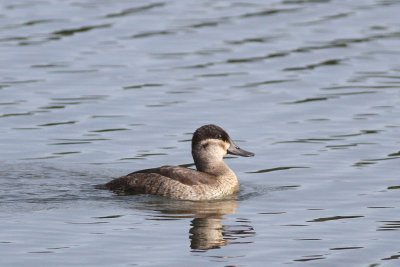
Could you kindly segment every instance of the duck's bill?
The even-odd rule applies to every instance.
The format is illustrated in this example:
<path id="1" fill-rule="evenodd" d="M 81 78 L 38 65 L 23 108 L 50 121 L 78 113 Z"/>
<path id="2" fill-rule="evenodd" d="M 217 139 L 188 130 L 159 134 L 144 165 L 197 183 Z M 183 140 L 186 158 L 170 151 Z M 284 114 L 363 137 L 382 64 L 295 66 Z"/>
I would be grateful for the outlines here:
<path id="1" fill-rule="evenodd" d="M 237 156 L 250 157 L 254 156 L 255 154 L 253 153 L 240 148 L 235 144 L 232 142 L 228 150 L 227 151 L 228 154 L 237 155 Z"/>

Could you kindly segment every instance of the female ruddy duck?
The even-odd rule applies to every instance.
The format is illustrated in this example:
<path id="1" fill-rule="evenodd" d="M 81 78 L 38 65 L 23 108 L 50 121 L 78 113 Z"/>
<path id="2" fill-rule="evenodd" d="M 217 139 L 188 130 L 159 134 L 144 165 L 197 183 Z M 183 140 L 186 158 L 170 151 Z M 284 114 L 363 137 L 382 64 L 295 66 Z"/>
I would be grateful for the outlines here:
<path id="1" fill-rule="evenodd" d="M 229 154 L 248 157 L 255 155 L 238 147 L 221 127 L 214 125 L 204 125 L 196 130 L 192 139 L 192 154 L 197 170 L 187 168 L 178 166 L 164 166 L 157 168 L 141 170 L 113 180 L 104 185 L 106 188 L 114 191 L 135 194 L 149 194 L 162 196 L 174 199 L 187 200 L 209 200 L 222 198 L 235 193 L 238 191 L 239 185 L 236 175 L 223 161 L 224 155 Z"/>

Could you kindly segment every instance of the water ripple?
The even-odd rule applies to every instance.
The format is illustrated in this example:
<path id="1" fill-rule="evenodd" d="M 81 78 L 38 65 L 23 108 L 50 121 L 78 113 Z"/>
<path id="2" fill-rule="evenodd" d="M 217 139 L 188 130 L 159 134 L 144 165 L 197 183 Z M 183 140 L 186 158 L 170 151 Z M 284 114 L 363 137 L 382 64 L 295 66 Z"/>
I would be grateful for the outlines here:
<path id="1" fill-rule="evenodd" d="M 37 125 L 40 126 L 44 127 L 51 126 L 56 126 L 60 125 L 73 124 L 77 123 L 79 121 L 66 121 L 62 122 L 56 122 L 43 124 Z"/>
<path id="2" fill-rule="evenodd" d="M 357 218 L 362 218 L 366 216 L 357 215 L 354 215 L 350 216 L 339 216 L 325 217 L 314 219 L 307 222 L 324 222 L 331 221 L 352 219 Z"/>
<path id="3" fill-rule="evenodd" d="M 381 221 L 379 222 L 384 224 L 383 225 L 378 227 L 377 231 L 389 231 L 400 230 L 400 221 Z"/>
<path id="4" fill-rule="evenodd" d="M 318 63 L 306 65 L 307 66 L 295 67 L 291 67 L 283 69 L 285 71 L 294 71 L 305 70 L 309 70 L 324 66 L 338 65 L 342 63 L 346 59 L 329 59 Z"/>
<path id="5" fill-rule="evenodd" d="M 277 171 L 293 169 L 304 168 L 308 168 L 310 167 L 298 166 L 294 166 L 290 167 L 279 167 L 267 169 L 257 170 L 259 171 L 247 172 L 248 173 L 263 173 Z"/>
<path id="6" fill-rule="evenodd" d="M 127 16 L 134 14 L 139 13 L 156 8 L 165 6 L 165 3 L 160 2 L 158 3 L 153 3 L 141 6 L 129 8 L 123 10 L 119 12 L 113 13 L 111 13 L 105 16 L 105 18 L 115 18 Z"/>
<path id="7" fill-rule="evenodd" d="M 54 35 L 54 38 L 69 36 L 70 36 L 74 35 L 78 33 L 82 33 L 94 30 L 94 29 L 98 29 L 111 27 L 111 24 L 99 24 L 101 25 L 83 26 L 75 28 L 65 29 L 56 31 L 51 34 Z"/>
<path id="8" fill-rule="evenodd" d="M 241 15 L 240 18 L 250 18 L 264 16 L 269 16 L 284 13 L 295 12 L 299 10 L 299 8 L 286 8 L 282 9 L 268 9 L 260 11 L 255 12 L 247 13 Z"/>

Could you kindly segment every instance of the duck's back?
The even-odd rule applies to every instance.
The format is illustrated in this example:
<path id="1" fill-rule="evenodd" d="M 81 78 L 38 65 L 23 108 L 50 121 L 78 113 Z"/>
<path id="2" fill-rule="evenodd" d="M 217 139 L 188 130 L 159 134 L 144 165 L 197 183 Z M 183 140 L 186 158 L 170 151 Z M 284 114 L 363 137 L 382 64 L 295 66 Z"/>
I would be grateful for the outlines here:
<path id="1" fill-rule="evenodd" d="M 209 174 L 186 168 L 181 167 L 163 166 L 163 167 L 138 171 L 113 180 L 105 185 L 110 190 L 132 194 L 150 194 L 168 197 L 173 199 L 196 200 L 202 200 L 220 198 L 226 195 L 229 195 L 237 191 L 238 187 L 236 176 L 230 177 L 215 177 Z"/>

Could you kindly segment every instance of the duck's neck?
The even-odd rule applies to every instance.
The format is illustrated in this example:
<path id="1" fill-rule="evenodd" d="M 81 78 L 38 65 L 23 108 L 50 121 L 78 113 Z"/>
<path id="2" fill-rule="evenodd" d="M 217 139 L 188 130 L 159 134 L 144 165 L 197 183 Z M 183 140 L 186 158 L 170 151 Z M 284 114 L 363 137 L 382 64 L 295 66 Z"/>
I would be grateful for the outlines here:
<path id="1" fill-rule="evenodd" d="M 233 172 L 225 163 L 222 158 L 219 159 L 203 157 L 194 157 L 195 164 L 198 171 L 203 172 L 214 175 L 220 175 L 233 174 Z"/>

